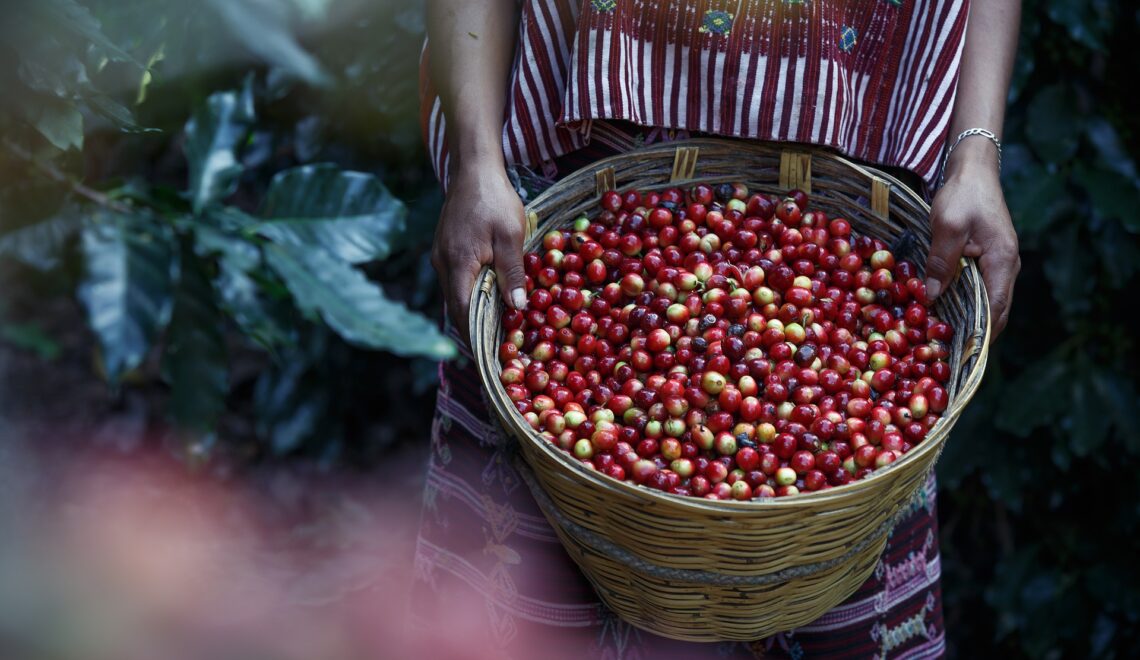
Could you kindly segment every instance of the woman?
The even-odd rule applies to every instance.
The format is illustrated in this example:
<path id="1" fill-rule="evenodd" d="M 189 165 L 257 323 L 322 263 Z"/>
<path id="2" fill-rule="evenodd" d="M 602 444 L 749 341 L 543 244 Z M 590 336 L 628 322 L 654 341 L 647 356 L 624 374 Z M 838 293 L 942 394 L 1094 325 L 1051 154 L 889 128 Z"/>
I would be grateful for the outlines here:
<path id="1" fill-rule="evenodd" d="M 507 306 L 526 305 L 521 250 L 524 223 L 521 199 L 590 161 L 649 142 L 702 134 L 820 144 L 904 174 L 923 189 L 943 177 L 932 203 L 933 243 L 926 262 L 928 295 L 933 299 L 949 285 L 961 255 L 978 258 L 990 298 L 995 335 L 1005 326 L 1019 263 L 1017 241 L 999 185 L 1000 137 L 1020 9 L 1018 0 L 969 3 L 965 0 L 845 2 L 814 0 L 666 3 L 601 0 L 580 3 L 567 0 L 430 0 L 424 111 L 427 141 L 447 193 L 432 256 L 445 292 L 454 332 L 464 339 L 471 286 L 483 265 L 493 266 Z M 442 625 L 472 622 L 469 633 L 506 656 L 631 657 L 871 656 L 920 657 L 939 655 L 943 647 L 934 489 L 931 481 L 892 534 L 877 571 L 851 599 L 809 626 L 750 645 L 700 645 L 675 642 L 633 629 L 608 613 L 570 561 L 504 455 L 470 365 L 448 364 L 443 369 L 417 563 L 416 611 Z"/>

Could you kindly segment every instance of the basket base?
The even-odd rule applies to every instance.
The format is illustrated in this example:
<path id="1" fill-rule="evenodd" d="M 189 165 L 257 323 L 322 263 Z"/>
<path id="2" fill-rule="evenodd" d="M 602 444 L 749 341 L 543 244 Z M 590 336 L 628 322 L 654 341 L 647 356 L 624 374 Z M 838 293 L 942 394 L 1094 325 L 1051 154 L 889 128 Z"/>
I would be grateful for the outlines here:
<path id="1" fill-rule="evenodd" d="M 556 531 L 568 553 L 590 581 L 602 602 L 623 620 L 642 630 L 672 639 L 695 642 L 752 642 L 811 623 L 848 598 L 871 576 L 887 543 L 886 534 L 847 561 L 822 571 L 773 585 L 739 586 L 715 586 L 668 580 L 639 573 L 583 544 L 555 524 Z M 821 594 L 819 585 L 831 585 Z"/>

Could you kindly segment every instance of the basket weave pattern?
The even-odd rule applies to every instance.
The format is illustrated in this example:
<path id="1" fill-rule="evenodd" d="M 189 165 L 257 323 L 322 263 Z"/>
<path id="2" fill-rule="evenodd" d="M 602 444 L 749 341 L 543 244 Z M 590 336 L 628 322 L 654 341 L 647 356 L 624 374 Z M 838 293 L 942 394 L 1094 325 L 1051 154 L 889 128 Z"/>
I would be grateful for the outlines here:
<path id="1" fill-rule="evenodd" d="M 926 481 L 953 425 L 979 385 L 987 357 L 989 311 L 979 271 L 972 260 L 963 260 L 959 276 L 939 300 L 935 310 L 956 329 L 951 351 L 950 405 L 926 439 L 901 459 L 863 480 L 829 490 L 761 501 L 715 501 L 671 495 L 612 479 L 591 470 L 534 432 L 516 410 L 500 384 L 497 348 L 502 339 L 503 305 L 492 273 L 485 270 L 476 284 L 471 307 L 471 343 L 489 402 L 526 462 L 520 466 L 539 503 L 569 553 L 610 608 L 633 625 L 664 636 L 694 641 L 750 641 L 809 623 L 851 595 L 869 577 L 883 549 L 894 517 Z M 850 220 L 855 231 L 893 242 L 908 229 L 914 236 L 913 253 L 899 255 L 920 263 L 930 242 L 929 206 L 896 179 L 823 150 L 786 148 L 717 140 L 697 140 L 655 146 L 606 159 L 568 176 L 528 204 L 528 251 L 541 249 L 541 229 L 565 227 L 582 213 L 595 214 L 600 194 L 609 188 L 651 190 L 697 183 L 744 182 L 750 190 L 782 194 L 795 187 L 810 193 L 810 206 Z"/>

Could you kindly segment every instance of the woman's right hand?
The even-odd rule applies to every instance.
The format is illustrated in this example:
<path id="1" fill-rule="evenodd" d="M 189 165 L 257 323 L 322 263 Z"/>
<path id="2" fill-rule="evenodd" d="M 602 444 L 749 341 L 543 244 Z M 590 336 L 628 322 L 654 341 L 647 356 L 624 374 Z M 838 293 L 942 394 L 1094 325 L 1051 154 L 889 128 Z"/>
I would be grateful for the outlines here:
<path id="1" fill-rule="evenodd" d="M 453 167 L 453 172 L 435 235 L 432 253 L 432 263 L 438 273 L 450 317 L 464 339 L 469 342 L 469 327 L 468 312 L 474 283 L 483 266 L 492 265 L 496 273 L 500 290 L 508 307 L 524 308 L 526 304 L 525 278 L 522 260 L 525 220 L 523 206 L 500 163 L 495 166 Z"/>

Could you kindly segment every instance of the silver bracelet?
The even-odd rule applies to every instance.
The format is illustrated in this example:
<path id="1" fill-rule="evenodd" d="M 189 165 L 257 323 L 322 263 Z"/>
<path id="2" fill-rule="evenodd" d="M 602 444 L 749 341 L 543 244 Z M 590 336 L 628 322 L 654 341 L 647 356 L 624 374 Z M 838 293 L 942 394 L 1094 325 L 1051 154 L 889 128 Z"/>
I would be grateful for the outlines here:
<path id="1" fill-rule="evenodd" d="M 962 140 L 967 137 L 977 135 L 988 138 L 995 146 L 997 150 L 997 158 L 998 172 L 1000 175 L 1001 167 L 1001 155 L 1002 149 L 1001 142 L 993 132 L 983 128 L 971 128 L 961 132 L 946 152 L 942 165 L 939 182 L 940 187 L 944 183 L 945 177 L 945 170 L 950 156 L 953 151 Z"/>

